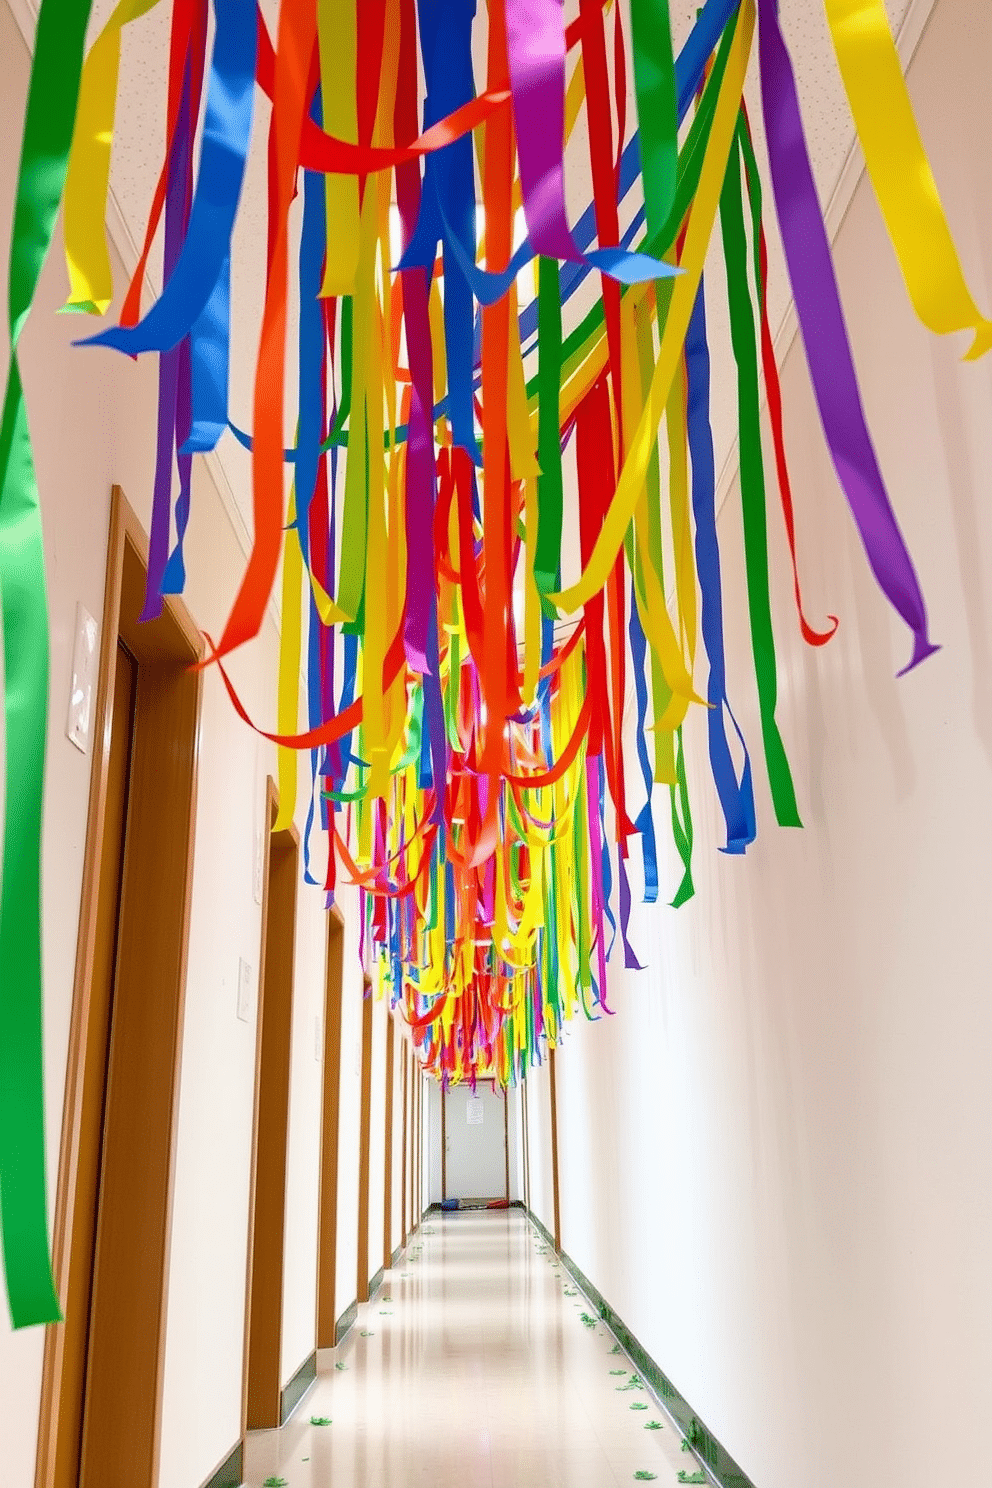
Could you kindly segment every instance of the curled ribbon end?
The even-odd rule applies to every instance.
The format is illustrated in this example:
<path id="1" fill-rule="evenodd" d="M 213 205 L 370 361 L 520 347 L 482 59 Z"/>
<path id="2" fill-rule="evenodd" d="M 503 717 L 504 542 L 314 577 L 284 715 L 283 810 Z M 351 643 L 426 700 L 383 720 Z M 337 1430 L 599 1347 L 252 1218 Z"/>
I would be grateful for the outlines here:
<path id="1" fill-rule="evenodd" d="M 57 313 L 62 314 L 84 314 L 100 316 L 104 315 L 109 307 L 110 301 L 106 300 L 95 301 L 88 299 L 80 299 L 76 300 L 70 299 L 61 307 Z"/>
<path id="2" fill-rule="evenodd" d="M 976 361 L 985 355 L 992 347 L 992 321 L 982 319 L 975 328 L 975 338 L 973 344 L 965 354 L 964 361 Z"/>
<path id="3" fill-rule="evenodd" d="M 908 674 L 929 657 L 941 649 L 940 645 L 931 642 L 926 635 L 918 635 L 915 641 L 913 654 L 908 664 L 897 673 L 897 677 L 902 677 Z"/>

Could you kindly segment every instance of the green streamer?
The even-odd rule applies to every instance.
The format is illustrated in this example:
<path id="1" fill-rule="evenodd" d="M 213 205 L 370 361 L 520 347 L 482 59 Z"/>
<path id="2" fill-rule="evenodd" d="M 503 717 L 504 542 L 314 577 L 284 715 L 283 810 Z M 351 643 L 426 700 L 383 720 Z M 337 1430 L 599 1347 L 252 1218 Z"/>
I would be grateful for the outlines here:
<path id="1" fill-rule="evenodd" d="M 668 0 L 631 0 L 630 10 L 641 163 L 646 214 L 649 233 L 666 221 L 674 200 L 677 177 L 677 95 Z"/>
<path id="2" fill-rule="evenodd" d="M 539 397 L 538 459 L 540 468 L 538 480 L 538 514 L 535 559 L 535 581 L 541 594 L 554 592 L 559 571 L 562 527 L 563 490 L 560 436 L 560 392 L 562 380 L 562 329 L 559 268 L 557 261 L 543 257 L 539 260 L 539 369 L 537 378 Z"/>
<path id="3" fill-rule="evenodd" d="M 12 232 L 9 281 L 10 364 L 0 426 L 0 587 L 4 643 L 6 756 L 4 846 L 0 931 L 0 1199 L 6 1286 L 13 1327 L 61 1320 L 53 1279 L 47 1225 L 43 1084 L 40 865 L 49 675 L 49 641 L 43 540 L 37 485 L 17 354 L 18 343 L 35 294 L 63 191 L 74 123 L 90 0 L 42 0 L 27 105 Z"/>
<path id="4" fill-rule="evenodd" d="M 354 459 L 349 444 L 349 457 L 346 463 L 337 602 L 346 615 L 353 615 L 355 619 L 342 625 L 343 633 L 363 635 L 367 549 L 370 459 L 364 391 L 354 411 L 351 431 L 365 457 Z"/>
<path id="5" fill-rule="evenodd" d="M 683 731 L 681 727 L 676 732 L 675 765 L 677 784 L 670 787 L 673 836 L 684 870 L 682 881 L 670 906 L 677 909 L 694 896 L 695 891 L 691 868 L 694 834 L 686 776 L 683 745 Z"/>
<path id="6" fill-rule="evenodd" d="M 721 198 L 720 217 L 726 267 L 732 343 L 737 367 L 741 496 L 750 625 L 765 761 L 778 825 L 802 827 L 787 756 L 775 716 L 778 691 L 776 661 L 769 588 L 766 508 L 760 422 L 757 347 L 747 267 L 747 243 L 742 206 L 739 140 L 742 124 L 738 121 L 738 144 L 731 152 Z"/>

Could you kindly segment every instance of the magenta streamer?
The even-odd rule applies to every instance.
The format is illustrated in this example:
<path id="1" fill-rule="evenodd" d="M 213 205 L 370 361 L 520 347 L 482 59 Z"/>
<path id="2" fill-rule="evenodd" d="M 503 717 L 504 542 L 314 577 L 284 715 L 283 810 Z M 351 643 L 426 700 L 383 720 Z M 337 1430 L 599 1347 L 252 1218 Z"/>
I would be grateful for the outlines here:
<path id="1" fill-rule="evenodd" d="M 586 758 L 586 788 L 590 846 L 590 879 L 591 907 L 595 928 L 599 982 L 599 1002 L 604 1012 L 608 1014 L 612 1012 L 607 1003 L 607 979 L 604 914 L 602 861 L 602 840 L 599 811 L 599 786 L 598 775 L 600 764 L 600 755 Z"/>
<path id="2" fill-rule="evenodd" d="M 608 275 L 629 283 L 670 276 L 680 271 L 643 253 L 609 246 L 584 254 L 575 242 L 567 220 L 564 181 L 566 47 L 563 0 L 506 0 L 508 58 L 523 203 L 530 247 L 535 254 L 578 264 L 592 264 Z"/>
<path id="3" fill-rule="evenodd" d="M 866 422 L 827 237 L 807 151 L 792 66 L 779 24 L 777 0 L 758 0 L 760 67 L 765 130 L 777 213 L 812 385 L 833 463 L 859 531 L 868 560 L 881 589 L 913 633 L 914 645 L 907 672 L 939 648 L 929 640 L 926 608 L 918 579 L 888 496 Z"/>

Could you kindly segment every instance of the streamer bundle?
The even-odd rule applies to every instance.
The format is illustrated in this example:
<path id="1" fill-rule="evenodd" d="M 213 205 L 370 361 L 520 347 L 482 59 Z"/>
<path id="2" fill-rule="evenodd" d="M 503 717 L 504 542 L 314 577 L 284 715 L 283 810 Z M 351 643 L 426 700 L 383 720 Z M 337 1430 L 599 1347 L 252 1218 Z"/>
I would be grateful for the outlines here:
<path id="1" fill-rule="evenodd" d="M 313 785 L 306 854 L 326 836 L 326 889 L 342 874 L 362 889 L 364 953 L 409 1025 L 425 1066 L 444 1080 L 519 1079 L 573 1016 L 608 1012 L 606 963 L 615 940 L 627 966 L 638 965 L 628 937 L 628 853 L 638 840 L 648 900 L 660 897 L 655 808 L 665 788 L 683 877 L 663 890 L 677 906 L 692 896 L 693 833 L 681 728 L 691 706 L 706 706 L 710 771 L 725 823 L 724 851 L 742 854 L 756 835 L 751 758 L 727 702 L 703 268 L 714 233 L 722 242 L 737 380 L 742 524 L 762 754 L 778 823 L 801 825 L 776 713 L 776 659 L 769 598 L 768 483 L 758 406 L 767 398 L 777 496 L 790 546 L 798 624 L 811 646 L 830 640 L 803 612 L 777 374 L 766 305 L 765 201 L 742 93 L 755 31 L 772 192 L 824 435 L 879 587 L 909 629 L 911 667 L 932 652 L 924 603 L 867 431 L 775 1 L 708 0 L 676 57 L 666 0 L 579 0 L 567 25 L 562 0 L 448 0 L 282 0 L 274 36 L 251 1 L 172 0 L 164 153 L 141 252 L 119 319 L 85 344 L 159 357 L 158 437 L 146 617 L 183 586 L 193 456 L 236 438 L 252 450 L 254 546 L 228 619 L 210 654 L 243 718 L 224 659 L 257 636 L 282 559 L 282 632 L 277 717 L 283 825 L 295 806 L 297 758 L 308 761 Z M 47 692 L 47 629 L 39 509 L 16 347 L 62 203 L 72 311 L 100 317 L 114 300 L 105 216 L 116 109 L 122 31 L 164 0 L 123 0 L 86 53 L 89 0 L 42 0 L 10 255 L 11 362 L 0 436 L 0 587 L 5 654 L 7 791 L 0 942 L 0 1183 L 7 1285 L 15 1324 L 57 1316 L 46 1242 L 40 1050 L 39 848 Z M 966 287 L 906 94 L 881 0 L 823 0 L 865 158 L 915 309 L 934 332 L 972 330 L 976 356 L 992 338 Z M 232 240 L 250 148 L 268 151 L 268 227 L 251 429 L 236 428 L 228 402 Z M 592 201 L 570 222 L 564 188 L 569 136 L 583 115 Z M 286 407 L 287 325 L 298 323 L 299 406 Z M 162 294 L 143 304 L 144 275 L 160 239 Z M 625 747 L 623 719 L 630 688 L 637 702 L 633 753 Z M 627 58 L 632 58 L 639 131 L 629 129 Z M 591 279 L 600 292 L 584 317 L 571 304 Z M 299 732 L 299 675 L 305 659 L 307 728 Z"/>

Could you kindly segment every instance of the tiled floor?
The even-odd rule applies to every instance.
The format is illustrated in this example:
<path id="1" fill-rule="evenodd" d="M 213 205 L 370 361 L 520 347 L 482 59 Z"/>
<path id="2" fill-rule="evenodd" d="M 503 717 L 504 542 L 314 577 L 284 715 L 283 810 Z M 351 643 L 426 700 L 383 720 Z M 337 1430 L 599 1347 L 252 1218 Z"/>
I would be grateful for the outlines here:
<path id="1" fill-rule="evenodd" d="M 299 1488 L 611 1488 L 653 1475 L 662 1488 L 672 1488 L 699 1469 L 695 1459 L 681 1450 L 681 1435 L 647 1390 L 628 1385 L 633 1369 L 603 1325 L 589 1326 L 590 1306 L 519 1210 L 431 1215 L 339 1348 L 322 1355 L 318 1381 L 283 1431 L 253 1434 L 245 1466 L 247 1488 L 258 1488 L 269 1479 Z"/>

